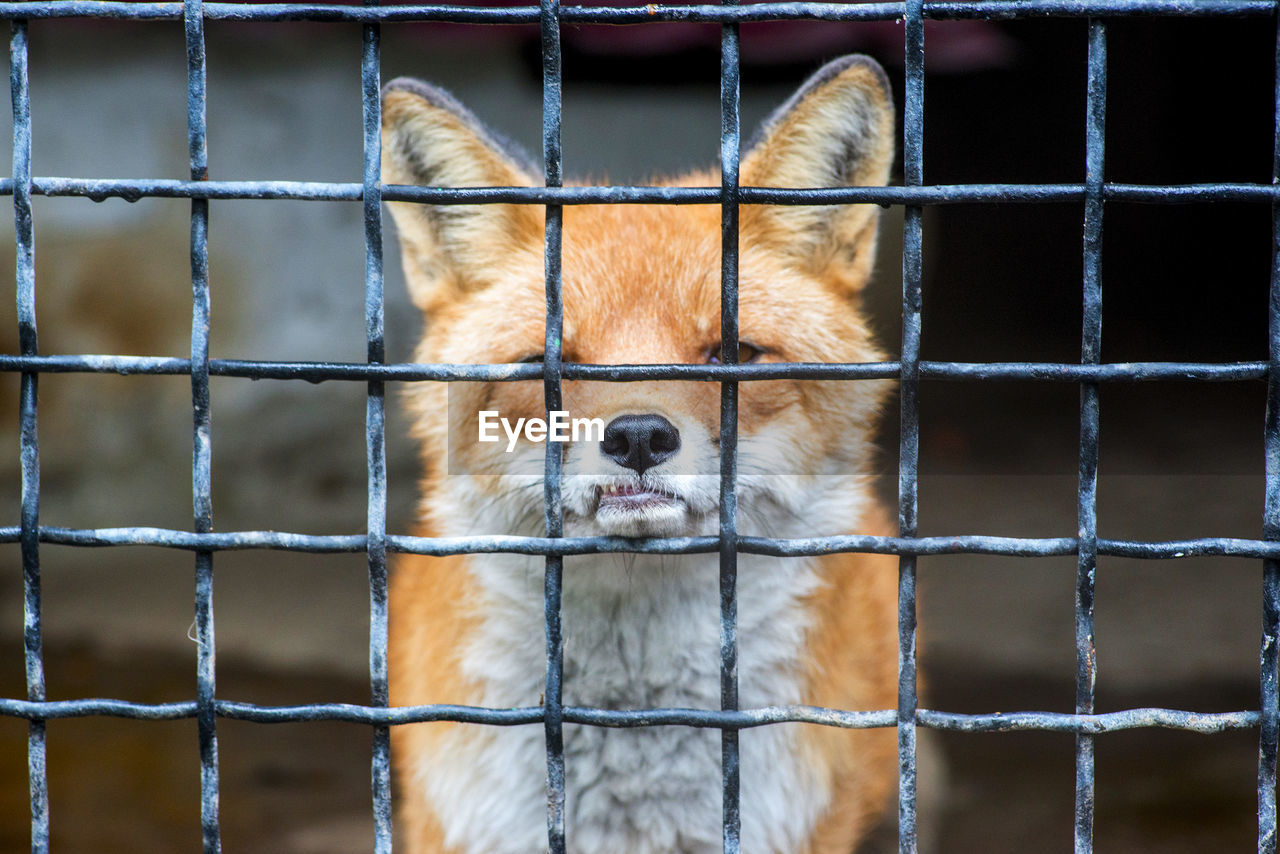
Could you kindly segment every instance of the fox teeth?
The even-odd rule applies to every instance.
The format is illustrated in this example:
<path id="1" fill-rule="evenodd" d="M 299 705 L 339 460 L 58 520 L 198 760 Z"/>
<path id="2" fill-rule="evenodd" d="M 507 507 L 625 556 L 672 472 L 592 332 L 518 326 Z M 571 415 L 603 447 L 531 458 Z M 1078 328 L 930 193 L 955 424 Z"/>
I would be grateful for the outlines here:
<path id="1" fill-rule="evenodd" d="M 642 495 L 653 495 L 670 499 L 676 497 L 665 490 L 654 487 L 649 487 L 638 485 L 616 485 L 601 487 L 600 498 L 611 498 Z"/>

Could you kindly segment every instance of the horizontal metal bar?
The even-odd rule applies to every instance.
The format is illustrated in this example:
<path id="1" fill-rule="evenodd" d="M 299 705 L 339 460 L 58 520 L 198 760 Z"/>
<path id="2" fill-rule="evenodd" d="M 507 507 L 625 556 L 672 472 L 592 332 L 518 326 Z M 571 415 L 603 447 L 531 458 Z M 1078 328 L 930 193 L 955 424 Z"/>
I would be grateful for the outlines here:
<path id="1" fill-rule="evenodd" d="M 965 714 L 919 709 L 915 719 L 920 726 L 941 730 L 980 733 L 1042 731 L 1095 734 L 1145 728 L 1165 728 L 1205 734 L 1258 727 L 1260 719 L 1259 711 L 1208 713 L 1158 708 L 1143 708 L 1088 715 L 1032 711 L 1007 713 Z M 805 723 L 852 729 L 884 728 L 896 725 L 897 710 L 849 711 L 810 706 L 792 705 L 731 711 L 673 708 L 622 710 L 567 706 L 562 709 L 565 723 L 614 728 L 680 726 L 737 730 L 783 723 Z M 543 721 L 543 707 L 497 708 L 451 705 L 389 707 L 334 703 L 291 706 L 268 706 L 217 699 L 214 706 L 219 717 L 261 723 L 336 721 L 383 726 L 442 721 L 503 726 L 533 725 Z M 194 701 L 152 705 L 112 699 L 89 699 L 40 702 L 0 698 L 0 716 L 44 720 L 102 716 L 144 720 L 176 720 L 194 717 L 198 708 Z"/>
<path id="2" fill-rule="evenodd" d="M 1173 17 L 1259 16 L 1274 14 L 1275 0 L 957 0 L 953 2 L 925 2 L 923 16 L 932 19 L 1158 16 Z M 677 21 L 724 23 L 809 19 L 831 21 L 895 20 L 903 17 L 903 3 L 864 3 L 773 2 L 744 5 L 665 5 L 594 7 L 562 6 L 559 18 L 566 23 L 628 24 Z M 205 18 L 210 20 L 351 22 L 440 21 L 483 24 L 537 24 L 539 19 L 539 6 L 483 7 L 437 4 L 370 7 L 306 3 L 222 3 L 203 3 Z M 182 3 L 89 2 L 85 0 L 49 0 L 45 2 L 0 2 L 0 19 L 82 17 L 141 20 L 177 20 L 182 16 Z"/>
<path id="3" fill-rule="evenodd" d="M 41 526 L 39 530 L 40 541 L 49 544 L 82 547 L 149 546 L 187 550 L 231 551 L 246 550 L 291 551 L 313 553 L 352 553 L 367 551 L 366 534 L 312 535 L 273 531 L 249 531 L 204 533 L 149 527 L 132 527 L 89 529 Z M 646 539 L 642 540 L 611 537 L 555 538 L 500 535 L 468 537 L 428 538 L 399 535 L 387 535 L 387 551 L 393 552 L 441 556 L 471 553 L 504 553 L 534 555 L 560 555 L 640 552 L 662 554 L 683 554 L 715 551 L 717 540 L 713 537 Z M 0 544 L 18 542 L 20 528 L 16 526 L 0 527 Z"/>
<path id="4" fill-rule="evenodd" d="M 346 380 L 364 382 L 373 380 L 408 381 L 508 381 L 540 379 L 542 366 L 534 364 L 461 365 L 396 363 L 392 364 L 307 362 L 274 362 L 212 359 L 208 365 L 212 376 L 318 382 L 329 380 Z M 124 375 L 186 375 L 190 373 L 190 360 L 182 358 L 103 355 L 57 355 L 28 357 L 0 354 L 0 372 L 79 373 L 106 373 Z"/>
<path id="5" fill-rule="evenodd" d="M 1060 17 L 1097 17 L 1101 18 L 1146 16 L 1161 17 L 1260 16 L 1274 14 L 1276 9 L 1274 0 L 1235 2 L 1231 0 L 977 0 L 971 3 L 960 0 L 956 2 L 924 2 L 924 17 L 932 19 L 960 19 L 964 18 L 1003 19 Z"/>
<path id="6" fill-rule="evenodd" d="M 1270 364 L 1265 361 L 1226 363 L 1139 362 L 1095 364 L 1053 363 L 958 363 L 921 361 L 921 375 L 925 378 L 953 380 L 1033 380 L 1063 382 L 1188 381 L 1242 381 L 1267 379 Z"/>
<path id="7" fill-rule="evenodd" d="M 311 182 L 273 180 L 219 181 L 197 181 L 170 179 L 94 179 L 51 177 L 33 178 L 33 194 L 49 197 L 85 197 L 97 202 L 112 198 L 133 202 L 146 198 L 303 200 L 314 201 L 361 201 L 364 186 L 359 183 Z M 10 195 L 11 179 L 2 179 L 0 183 L 0 195 Z"/>
<path id="8" fill-rule="evenodd" d="M 652 380 L 679 380 L 696 381 L 806 379 L 813 380 L 836 379 L 895 379 L 900 373 L 900 364 L 896 360 L 878 363 L 848 363 L 841 365 L 829 363 L 792 363 L 693 365 L 677 364 L 655 365 L 596 365 L 564 363 L 563 372 L 566 379 L 588 381 L 624 382 L 641 379 Z M 740 370 L 743 368 L 756 368 L 755 372 Z"/>
<path id="9" fill-rule="evenodd" d="M 738 539 L 738 552 L 781 557 L 799 557 L 843 553 L 927 555 L 978 554 L 1025 557 L 1050 557 L 1076 554 L 1078 538 L 1022 538 L 980 535 L 937 536 L 911 538 L 858 535 L 790 539 L 743 537 Z M 366 551 L 367 538 L 364 534 L 314 535 L 272 531 L 249 531 L 204 533 L 149 527 L 87 529 L 41 526 L 37 532 L 41 543 L 80 547 L 150 546 L 193 551 L 271 550 L 316 553 L 350 553 Z M 439 556 L 487 553 L 501 553 L 543 556 L 618 553 L 675 554 L 712 553 L 718 549 L 717 537 L 640 538 L 602 537 L 576 537 L 554 538 L 505 535 L 433 538 L 388 534 L 387 549 L 392 552 Z M 1159 561 L 1198 556 L 1280 559 L 1280 542 L 1235 538 L 1211 537 L 1172 541 L 1098 540 L 1098 554 Z M 0 544 L 18 543 L 22 529 L 17 526 L 0 527 Z"/>
<path id="10" fill-rule="evenodd" d="M 921 361 L 920 376 L 929 379 L 966 381 L 1131 382 L 1168 381 L 1205 381 L 1224 382 L 1266 380 L 1269 368 L 1266 361 L 1221 363 L 1138 362 L 1091 365 L 1034 362 L 980 363 Z M 541 379 L 542 367 L 537 364 L 469 364 L 293 362 L 212 359 L 209 364 L 210 375 L 258 380 L 299 380 L 308 382 L 377 380 L 411 382 L 520 381 Z M 665 380 L 691 381 L 837 380 L 896 379 L 900 371 L 899 361 L 869 363 L 776 363 L 725 365 L 599 365 L 563 363 L 565 379 L 615 382 Z M 57 373 L 102 373 L 122 375 L 190 375 L 190 360 L 185 358 L 105 355 L 31 355 L 0 354 L 0 372 Z"/>
<path id="11" fill-rule="evenodd" d="M 1096 734 L 1143 728 L 1165 728 L 1205 734 L 1215 734 L 1230 730 L 1258 728 L 1261 716 L 1257 710 L 1221 713 L 1203 713 L 1155 708 L 1141 708 L 1100 714 L 1074 714 L 1039 712 L 1025 712 L 967 715 L 920 709 L 917 718 L 918 725 L 934 729 L 973 733 L 985 732 L 1044 731 L 1085 734 Z"/>
<path id="12" fill-rule="evenodd" d="M 0 716 L 22 718 L 30 720 L 48 720 L 97 716 L 156 721 L 194 718 L 198 709 L 195 701 L 178 702 L 153 705 L 121 700 L 95 698 L 89 699 L 37 702 L 11 699 L 0 699 Z"/>
<path id="13" fill-rule="evenodd" d="M 1082 201 L 1086 192 L 1083 184 L 953 184 L 920 186 L 873 186 L 786 188 L 744 186 L 739 188 L 742 204 L 801 205 L 829 204 L 934 205 L 989 203 L 1069 203 Z M 629 185 L 546 187 L 448 188 L 389 185 L 383 195 L 386 200 L 442 204 L 484 203 L 579 204 L 623 203 L 665 204 L 718 204 L 719 187 L 672 187 Z M 1236 182 L 1180 185 L 1106 184 L 1102 192 L 1108 201 L 1157 204 L 1183 204 L 1199 202 L 1248 202 L 1273 203 L 1280 199 L 1280 187 L 1274 185 Z"/>
<path id="14" fill-rule="evenodd" d="M 32 194 L 50 197 L 83 197 L 100 202 L 113 197 L 135 202 L 145 198 L 179 198 L 323 201 L 361 201 L 364 187 L 359 183 L 258 180 L 204 182 L 170 179 L 91 179 L 52 177 L 32 178 Z M 740 187 L 742 203 L 784 205 L 873 203 L 884 205 L 937 205 L 993 203 L 1070 203 L 1084 200 L 1084 184 L 957 184 L 921 186 L 790 188 Z M 612 203 L 635 204 L 718 204 L 720 187 L 671 187 L 636 185 L 545 187 L 474 187 L 458 188 L 381 185 L 383 200 L 439 204 L 477 204 L 510 203 L 579 205 Z M 1237 182 L 1181 185 L 1106 184 L 1102 193 L 1107 201 L 1153 204 L 1180 204 L 1218 202 L 1251 202 L 1272 204 L 1280 200 L 1280 186 Z M 12 195 L 15 187 L 11 178 L 0 179 L 0 195 Z"/>
<path id="15" fill-rule="evenodd" d="M 1022 557 L 1049 557 L 1077 554 L 1079 540 L 1074 537 L 1052 538 L 1022 538 L 976 535 L 917 537 L 911 538 L 846 535 L 839 536 L 787 539 L 744 537 L 740 539 L 740 552 L 785 557 L 814 556 L 839 553 L 909 554 L 920 555 L 979 554 Z M 1271 557 L 1280 543 L 1268 541 L 1218 537 L 1173 541 L 1151 542 L 1098 539 L 1098 555 L 1158 560 L 1200 556 L 1240 557 L 1258 559 Z"/>

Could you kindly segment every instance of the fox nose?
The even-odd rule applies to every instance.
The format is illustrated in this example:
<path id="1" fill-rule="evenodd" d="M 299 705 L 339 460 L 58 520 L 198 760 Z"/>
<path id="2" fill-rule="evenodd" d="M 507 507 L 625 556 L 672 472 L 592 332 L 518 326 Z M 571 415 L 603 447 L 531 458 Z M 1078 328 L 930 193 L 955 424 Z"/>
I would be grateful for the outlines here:
<path id="1" fill-rule="evenodd" d="M 678 429 L 664 417 L 654 414 L 624 415 L 614 419 L 605 427 L 601 449 L 602 453 L 624 466 L 640 474 L 673 456 L 680 448 L 680 438 Z"/>

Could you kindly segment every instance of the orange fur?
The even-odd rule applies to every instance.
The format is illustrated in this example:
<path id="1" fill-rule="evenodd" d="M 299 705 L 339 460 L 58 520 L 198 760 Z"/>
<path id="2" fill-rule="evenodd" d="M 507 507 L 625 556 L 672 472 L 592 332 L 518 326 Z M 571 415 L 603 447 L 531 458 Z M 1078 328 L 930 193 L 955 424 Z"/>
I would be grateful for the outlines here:
<path id="1" fill-rule="evenodd" d="M 412 555 L 398 559 L 391 582 L 389 622 L 395 637 L 389 648 L 390 701 L 394 707 L 436 703 L 469 704 L 475 703 L 474 686 L 469 685 L 458 667 L 457 644 L 471 628 L 469 578 L 463 557 L 436 558 Z M 414 851 L 445 854 L 439 822 L 421 799 L 405 799 L 400 806 L 400 832 L 412 842 Z M 466 725 L 449 722 L 396 727 L 392 732 L 395 758 L 418 755 L 451 734 L 457 735 Z"/>
<path id="2" fill-rule="evenodd" d="M 718 206 L 596 205 L 564 208 L 563 283 L 565 361 L 602 364 L 702 363 L 719 350 L 720 214 Z M 416 357 L 424 362 L 511 363 L 543 351 L 542 209 L 507 205 L 431 207 L 393 204 L 410 288 L 429 325 Z M 744 205 L 741 218 L 740 339 L 762 349 L 762 361 L 861 362 L 881 358 L 854 301 L 870 274 L 876 229 L 872 206 L 789 208 Z M 816 560 L 816 588 L 800 602 L 806 621 L 801 685 L 804 703 L 843 709 L 884 709 L 896 706 L 896 561 L 882 556 L 839 555 Z M 765 138 L 742 161 L 743 184 L 786 187 L 884 183 L 892 156 L 893 111 L 883 79 L 871 63 L 857 59 L 814 83 L 765 128 Z M 474 574 L 484 555 L 443 558 L 405 557 L 396 563 L 391 592 L 391 698 L 393 705 L 480 702 L 483 690 L 464 673 L 462 658 L 475 643 L 487 604 Z M 409 401 L 424 456 L 423 535 L 450 535 L 450 472 L 468 472 L 472 489 L 485 501 L 509 501 L 510 482 L 492 475 L 503 459 L 472 440 L 481 408 L 528 416 L 543 415 L 542 383 L 414 384 Z M 533 179 L 457 104 L 423 84 L 393 83 L 384 98 L 384 181 L 452 186 L 531 184 Z M 865 471 L 884 382 L 742 382 L 739 419 L 744 439 L 766 428 L 794 437 L 796 471 Z M 896 784 L 893 730 L 855 731 L 805 725 L 797 744 L 830 796 L 799 854 L 847 854 L 884 818 Z M 472 725 L 433 723 L 394 728 L 403 838 L 411 854 L 446 854 L 445 833 L 420 780 L 422 759 L 448 747 L 451 756 L 479 756 L 492 731 Z M 567 382 L 564 406 L 576 416 L 609 418 L 621 412 L 657 411 L 718 436 L 719 385 L 704 382 L 644 383 Z M 865 489 L 838 532 L 889 533 Z M 709 172 L 671 180 L 672 186 L 716 183 Z M 482 517 L 467 522 L 488 534 L 513 533 Z"/>
<path id="3" fill-rule="evenodd" d="M 829 708 L 873 710 L 897 707 L 897 626 L 896 622 L 897 558 L 884 555 L 833 555 L 822 559 L 829 584 L 814 598 L 815 628 L 809 644 L 808 703 Z M 896 789 L 896 733 L 893 729 L 845 730 L 827 727 L 807 727 L 803 733 L 816 762 L 826 764 L 835 794 L 827 815 L 819 825 L 805 854 L 847 854 L 880 820 Z M 862 534 L 897 535 L 879 510 L 862 528 Z"/>

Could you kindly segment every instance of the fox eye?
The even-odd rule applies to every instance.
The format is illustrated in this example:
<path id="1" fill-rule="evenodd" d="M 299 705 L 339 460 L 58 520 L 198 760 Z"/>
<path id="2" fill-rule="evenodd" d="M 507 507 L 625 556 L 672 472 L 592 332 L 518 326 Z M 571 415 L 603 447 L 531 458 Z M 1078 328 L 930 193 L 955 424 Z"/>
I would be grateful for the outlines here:
<path id="1" fill-rule="evenodd" d="M 544 360 L 544 354 L 539 353 L 526 356 L 517 360 L 517 363 L 542 363 Z"/>
<path id="2" fill-rule="evenodd" d="M 745 364 L 757 361 L 767 351 L 763 348 L 757 346 L 745 341 L 739 340 L 739 364 Z M 708 364 L 721 364 L 720 354 L 722 345 L 718 343 L 707 351 L 706 360 Z"/>

